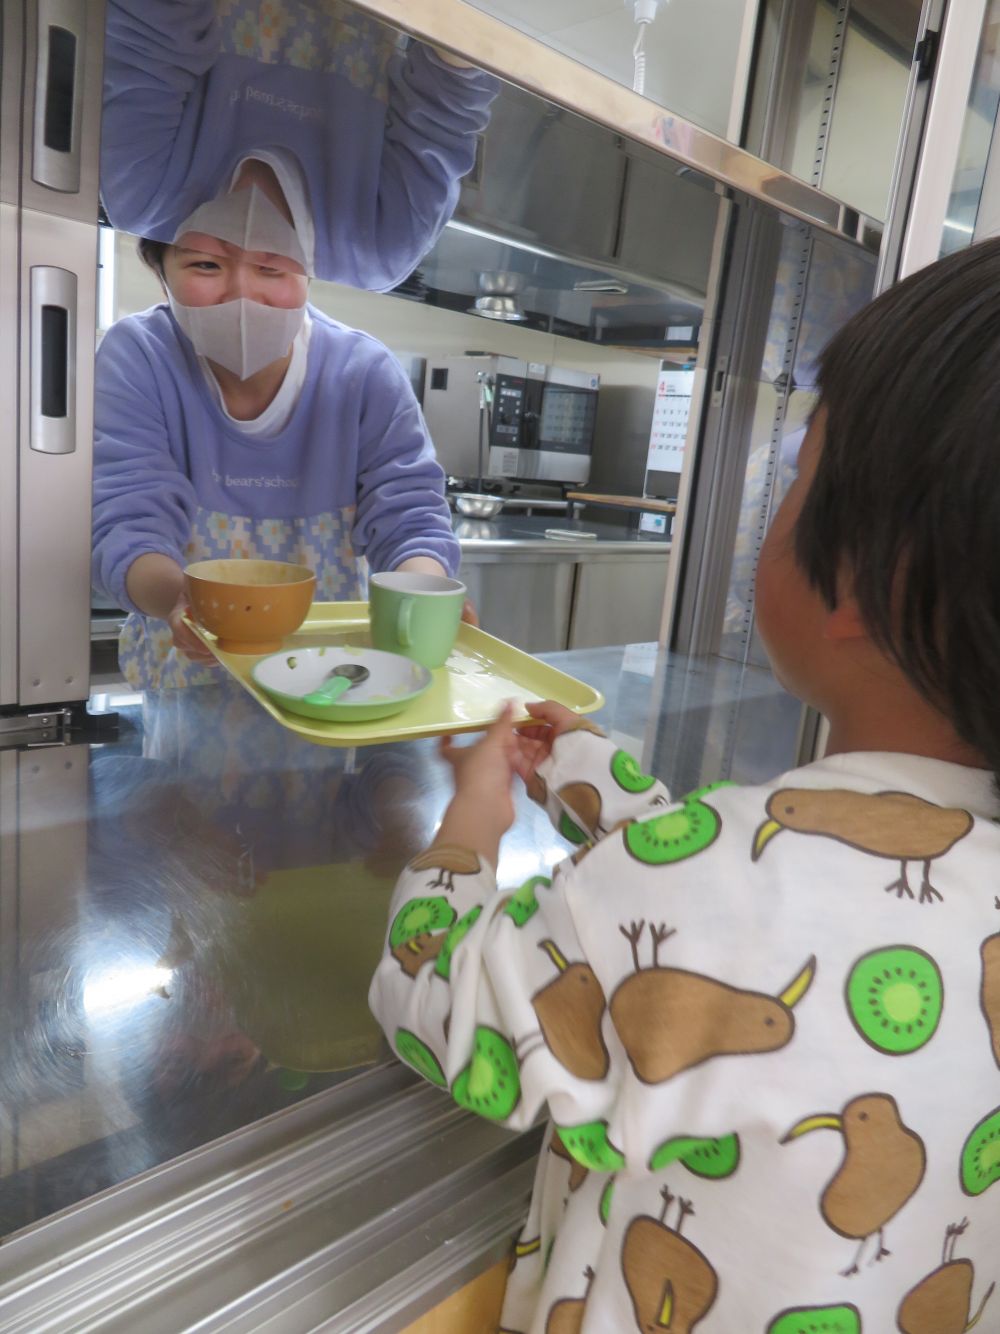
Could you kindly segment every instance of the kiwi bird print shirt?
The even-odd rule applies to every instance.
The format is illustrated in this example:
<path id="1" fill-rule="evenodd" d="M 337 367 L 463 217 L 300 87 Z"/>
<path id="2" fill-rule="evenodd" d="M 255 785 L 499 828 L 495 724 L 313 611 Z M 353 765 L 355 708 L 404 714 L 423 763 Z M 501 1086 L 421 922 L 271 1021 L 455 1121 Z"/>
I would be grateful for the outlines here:
<path id="1" fill-rule="evenodd" d="M 833 756 L 756 787 L 715 784 L 676 800 L 629 755 L 585 723 L 559 740 L 528 786 L 567 843 L 567 860 L 520 886 L 498 889 L 493 868 L 468 848 L 435 846 L 405 868 L 392 903 L 385 953 L 372 985 L 370 1003 L 399 1057 L 465 1109 L 513 1129 L 527 1129 L 546 1108 L 549 1119 L 528 1217 L 513 1249 L 501 1334 L 962 1334 L 973 1327 L 1000 1332 L 1000 871 L 1000 806 L 988 773 L 925 758 L 877 753 Z"/>

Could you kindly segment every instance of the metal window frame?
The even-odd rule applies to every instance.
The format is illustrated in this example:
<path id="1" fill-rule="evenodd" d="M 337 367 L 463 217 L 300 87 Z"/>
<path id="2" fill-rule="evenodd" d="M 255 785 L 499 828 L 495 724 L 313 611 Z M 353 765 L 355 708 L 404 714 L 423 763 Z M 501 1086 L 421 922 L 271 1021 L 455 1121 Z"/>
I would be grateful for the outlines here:
<path id="1" fill-rule="evenodd" d="M 298 1333 L 315 1330 L 379 1334 L 401 1329 L 507 1253 L 527 1207 L 540 1145 L 540 1128 L 516 1136 L 460 1109 L 445 1095 L 394 1062 L 376 1069 L 183 1156 L 10 1237 L 0 1249 L 0 1325 L 6 1334 L 32 1334 L 42 1326 L 53 1334 L 97 1326 L 108 1334 L 172 1334 L 181 1329 Z"/>
<path id="2" fill-rule="evenodd" d="M 926 112 L 926 117 L 896 270 L 887 269 L 881 274 L 882 290 L 898 278 L 902 278 L 935 261 L 940 255 L 945 219 L 956 170 L 962 134 L 984 22 L 989 0 L 949 0 L 944 13 L 935 72 Z M 902 210 L 902 197 L 893 204 Z"/>

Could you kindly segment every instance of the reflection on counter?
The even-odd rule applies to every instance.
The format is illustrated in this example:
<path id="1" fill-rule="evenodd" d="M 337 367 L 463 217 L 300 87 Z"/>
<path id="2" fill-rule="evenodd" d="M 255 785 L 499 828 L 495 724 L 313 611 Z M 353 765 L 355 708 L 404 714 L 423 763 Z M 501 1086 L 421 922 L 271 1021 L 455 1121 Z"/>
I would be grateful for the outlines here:
<path id="1" fill-rule="evenodd" d="M 433 742 L 336 752 L 294 739 L 234 684 L 107 701 L 122 717 L 119 738 L 102 744 L 0 752 L 0 829 L 5 857 L 0 887 L 0 1234 L 6 1235 L 391 1058 L 367 1009 L 367 987 L 384 940 L 389 894 L 404 863 L 428 843 L 450 792 L 448 771 Z M 786 756 L 799 709 L 765 673 L 727 663 L 685 663 L 646 645 L 556 655 L 553 664 L 601 689 L 608 703 L 596 718 L 622 745 L 645 757 L 680 791 L 729 774 L 747 779 L 773 767 L 775 745 Z M 570 851 L 537 807 L 518 792 L 516 825 L 503 847 L 499 880 L 509 885 L 546 871 Z"/>
<path id="2" fill-rule="evenodd" d="M 267 717 L 241 687 L 231 684 L 165 693 L 119 707 L 121 737 L 110 744 L 0 753 L 0 831 L 6 861 L 0 887 L 0 1067 L 0 1236 L 312 1095 L 391 1057 L 367 1006 L 367 989 L 384 940 L 390 894 L 403 864 L 428 844 L 447 797 L 447 771 L 431 741 L 356 752 L 328 750 L 297 739 Z M 524 842 L 510 845 L 511 876 L 563 851 L 540 812 L 524 801 Z"/>

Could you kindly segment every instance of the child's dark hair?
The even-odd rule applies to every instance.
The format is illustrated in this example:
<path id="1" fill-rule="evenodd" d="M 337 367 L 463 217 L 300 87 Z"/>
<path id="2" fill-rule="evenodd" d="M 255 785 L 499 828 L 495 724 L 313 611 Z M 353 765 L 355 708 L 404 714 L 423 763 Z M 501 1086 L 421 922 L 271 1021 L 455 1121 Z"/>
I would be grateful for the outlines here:
<path id="1" fill-rule="evenodd" d="M 822 357 L 819 381 L 821 407 L 826 410 L 825 436 L 815 476 L 798 519 L 795 538 L 798 562 L 830 608 L 836 605 L 840 579 L 849 579 L 867 630 L 929 701 L 947 716 L 962 739 L 983 754 L 1000 781 L 1000 240 L 990 240 L 937 262 L 896 285 L 855 316 L 831 341 Z"/>
<path id="2" fill-rule="evenodd" d="M 167 243 L 146 238 L 139 238 L 137 245 L 137 249 L 140 259 L 154 272 L 162 283 L 164 280 L 164 258 L 167 247 Z"/>

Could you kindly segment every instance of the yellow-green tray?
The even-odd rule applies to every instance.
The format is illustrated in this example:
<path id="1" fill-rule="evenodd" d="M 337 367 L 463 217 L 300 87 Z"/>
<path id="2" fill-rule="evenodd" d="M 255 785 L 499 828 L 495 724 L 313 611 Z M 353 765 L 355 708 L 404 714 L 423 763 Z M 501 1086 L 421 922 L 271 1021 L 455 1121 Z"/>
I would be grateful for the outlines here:
<path id="1" fill-rule="evenodd" d="M 518 721 L 526 721 L 525 702 L 552 698 L 582 715 L 600 709 L 605 699 L 599 691 L 477 628 L 462 623 L 454 650 L 445 667 L 433 672 L 434 682 L 430 689 L 403 712 L 383 720 L 352 723 L 316 721 L 288 713 L 266 695 L 253 680 L 250 673 L 261 657 L 219 651 L 214 636 L 195 624 L 193 628 L 229 673 L 255 697 L 262 707 L 286 728 L 313 742 L 333 747 L 362 746 L 480 730 L 495 717 L 507 699 L 519 704 Z M 368 604 L 363 602 L 314 603 L 302 627 L 283 641 L 282 651 L 318 645 L 345 645 L 370 646 Z"/>

